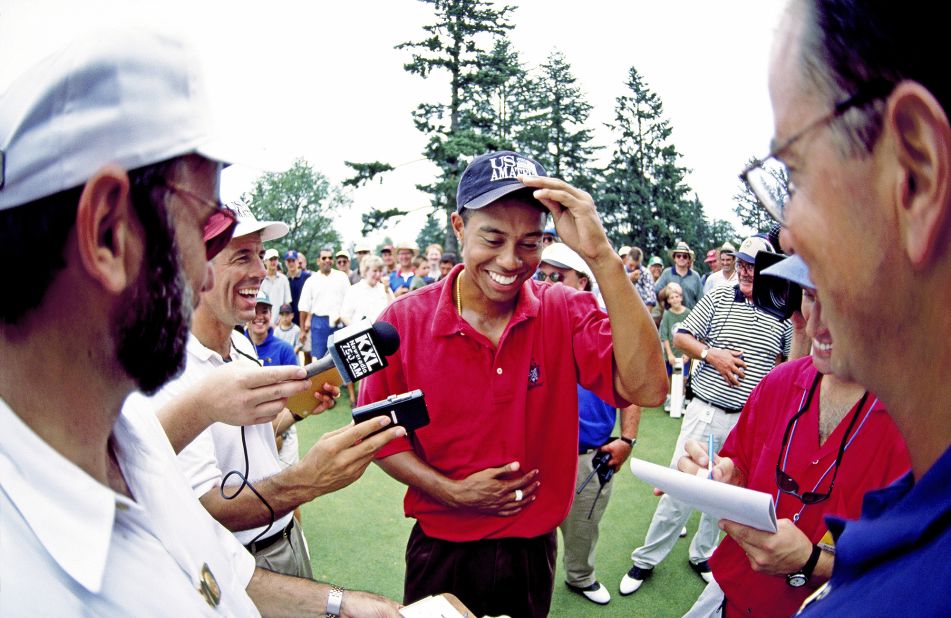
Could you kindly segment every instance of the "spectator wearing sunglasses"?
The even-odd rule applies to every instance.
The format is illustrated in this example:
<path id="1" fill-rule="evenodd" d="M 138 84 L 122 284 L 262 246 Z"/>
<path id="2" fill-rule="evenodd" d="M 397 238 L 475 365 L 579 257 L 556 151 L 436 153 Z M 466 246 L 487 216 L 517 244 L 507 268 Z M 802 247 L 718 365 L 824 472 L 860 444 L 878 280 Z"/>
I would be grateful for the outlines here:
<path id="1" fill-rule="evenodd" d="M 837 377 L 832 371 L 831 357 L 834 343 L 804 262 L 795 255 L 764 271 L 802 286 L 802 313 L 812 345 L 812 355 L 779 366 L 763 379 L 751 395 L 738 422 L 715 459 L 714 480 L 772 494 L 776 504 L 779 531 L 770 534 L 725 519 L 719 526 L 728 534 L 709 561 L 714 577 L 688 615 L 708 616 L 723 605 L 729 615 L 792 615 L 806 598 L 830 576 L 834 559 L 834 544 L 824 519 L 828 515 L 854 520 L 860 513 L 864 493 L 891 483 L 910 468 L 909 455 L 899 431 L 876 396 L 857 383 Z M 708 464 L 706 446 L 690 440 L 678 467 L 691 474 Z"/>
<path id="2" fill-rule="evenodd" d="M 670 250 L 670 256 L 673 262 L 672 266 L 664 270 L 654 285 L 654 291 L 657 295 L 658 302 L 666 303 L 666 294 L 664 290 L 668 283 L 673 282 L 679 283 L 683 291 L 683 304 L 688 308 L 692 309 L 703 295 L 703 285 L 700 276 L 691 266 L 694 255 L 693 250 L 684 242 L 678 242 L 674 249 Z"/>
<path id="3" fill-rule="evenodd" d="M 617 420 L 618 409 L 577 384 L 579 421 L 578 466 L 575 497 L 568 515 L 560 525 L 564 543 L 563 557 L 566 579 L 565 583 L 569 590 L 598 605 L 610 603 L 611 597 L 607 588 L 596 579 L 594 560 L 599 534 L 599 527 L 611 495 L 613 484 L 609 481 L 603 484 L 592 477 L 596 457 L 603 452 L 611 455 L 607 463 L 616 473 L 628 458 L 637 439 L 641 408 L 634 404 L 620 410 L 620 436 L 611 436 Z M 581 291 L 592 291 L 594 279 L 583 259 L 565 244 L 558 242 L 545 246 L 536 276 L 537 280 L 554 284 L 560 283 Z"/>

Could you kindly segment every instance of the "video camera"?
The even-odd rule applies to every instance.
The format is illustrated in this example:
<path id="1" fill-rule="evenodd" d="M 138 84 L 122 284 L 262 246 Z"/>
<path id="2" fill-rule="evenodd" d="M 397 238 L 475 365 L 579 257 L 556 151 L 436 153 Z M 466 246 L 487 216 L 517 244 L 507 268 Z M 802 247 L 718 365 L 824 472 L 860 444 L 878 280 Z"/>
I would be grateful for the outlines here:
<path id="1" fill-rule="evenodd" d="M 785 259 L 786 255 L 779 253 L 769 253 L 761 250 L 756 256 L 754 265 L 753 304 L 770 315 L 782 320 L 789 319 L 793 313 L 800 310 L 801 304 L 801 286 L 786 279 L 769 275 L 764 275 L 761 271 Z"/>

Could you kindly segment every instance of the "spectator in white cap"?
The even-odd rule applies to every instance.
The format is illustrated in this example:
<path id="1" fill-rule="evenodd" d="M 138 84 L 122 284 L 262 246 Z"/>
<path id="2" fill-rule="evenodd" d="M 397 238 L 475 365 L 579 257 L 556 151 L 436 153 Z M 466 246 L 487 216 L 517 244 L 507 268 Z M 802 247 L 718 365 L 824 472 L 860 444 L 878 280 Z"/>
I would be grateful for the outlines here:
<path id="1" fill-rule="evenodd" d="M 735 286 L 738 282 L 738 277 L 736 269 L 735 246 L 728 242 L 726 242 L 719 248 L 717 256 L 719 269 L 709 275 L 704 283 L 704 294 L 708 293 L 715 287 L 723 285 L 730 286 Z"/>
<path id="2" fill-rule="evenodd" d="M 594 603 L 602 606 L 611 600 L 609 590 L 596 578 L 594 561 L 599 533 L 599 526 L 612 492 L 613 484 L 610 480 L 602 484 L 599 478 L 590 477 L 596 466 L 595 459 L 605 453 L 609 456 L 607 463 L 601 465 L 617 472 L 629 456 L 636 441 L 641 412 L 640 406 L 630 405 L 620 410 L 620 436 L 611 437 L 617 421 L 618 409 L 577 384 L 579 424 L 578 462 L 575 495 L 568 517 L 560 524 L 564 543 L 563 561 L 568 589 Z M 579 255 L 563 243 L 555 242 L 544 248 L 536 276 L 537 280 L 554 284 L 562 284 L 580 291 L 592 291 L 593 279 L 587 265 Z"/>
<path id="3" fill-rule="evenodd" d="M 339 250 L 335 255 L 335 263 L 337 269 L 347 275 L 351 285 L 360 280 L 360 273 L 356 270 L 351 270 L 351 261 L 349 253 L 345 250 Z"/>
<path id="4" fill-rule="evenodd" d="M 217 202 L 219 171 L 228 153 L 213 149 L 197 58 L 177 40 L 129 27 L 80 37 L 23 74 L 0 97 L 0 247 L 4 258 L 43 245 L 28 279 L 16 282 L 17 293 L 1 304 L 0 339 L 7 361 L 0 375 L 0 459 L 0 536 L 3 540 L 0 601 L 5 615 L 228 615 L 340 613 L 396 615 L 395 605 L 379 597 L 351 591 L 341 596 L 333 587 L 256 568 L 249 553 L 205 512 L 180 474 L 168 438 L 154 415 L 122 405 L 131 391 L 153 392 L 182 369 L 191 309 L 214 282 L 209 263 L 230 241 L 235 216 Z M 206 422 L 249 392 L 244 381 L 251 373 L 225 370 L 226 384 L 201 410 Z M 255 369 L 278 403 L 305 385 L 301 368 Z M 274 417 L 273 407 L 261 400 L 263 416 Z"/>
<path id="5" fill-rule="evenodd" d="M 719 286 L 699 301 L 685 320 L 675 327 L 673 345 L 690 358 L 703 361 L 690 378 L 694 397 L 687 405 L 671 463 L 674 468 L 683 454 L 686 440 L 706 441 L 712 434 L 715 448 L 719 448 L 734 425 L 751 391 L 774 366 L 789 356 L 792 334 L 789 321 L 776 319 L 753 304 L 753 266 L 756 254 L 762 251 L 772 252 L 773 248 L 767 240 L 754 236 L 745 239 L 736 255 L 739 263 L 739 284 L 735 287 Z M 653 573 L 654 569 L 671 551 L 693 510 L 687 505 L 664 494 L 659 502 L 651 521 L 644 544 L 632 552 L 633 565 L 620 581 L 620 592 L 625 595 L 635 592 Z M 707 584 L 713 579 L 708 562 L 718 541 L 719 533 L 716 520 L 704 512 L 688 551 L 688 565 Z"/>
<path id="6" fill-rule="evenodd" d="M 288 277 L 281 272 L 279 266 L 279 252 L 271 247 L 264 252 L 264 263 L 267 271 L 264 279 L 261 283 L 260 289 L 266 294 L 274 307 L 279 307 L 284 304 L 292 302 L 292 294 Z M 276 326 L 279 320 L 278 312 L 272 312 L 272 326 Z"/>
<path id="7" fill-rule="evenodd" d="M 309 578 L 312 574 L 310 559 L 299 526 L 294 523 L 293 511 L 302 504 L 352 483 L 362 474 L 375 451 L 402 429 L 397 428 L 367 439 L 358 447 L 357 442 L 371 432 L 359 425 L 317 441 L 299 463 L 284 469 L 279 460 L 275 438 L 301 419 L 284 410 L 277 420 L 238 427 L 222 423 L 214 423 L 178 453 L 179 463 L 204 507 L 255 556 L 258 566 L 289 575 Z M 195 317 L 188 345 L 186 369 L 181 377 L 165 385 L 149 402 L 155 409 L 178 396 L 223 364 L 231 362 L 253 366 L 261 362 L 253 343 L 234 328 L 254 320 L 259 302 L 259 290 L 265 275 L 263 243 L 282 238 L 289 229 L 283 222 L 257 220 L 247 206 L 239 202 L 232 205 L 238 211 L 238 225 L 228 246 L 212 260 L 215 278 L 213 287 L 203 292 Z M 325 384 L 325 389 L 339 396 L 339 390 Z M 169 432 L 175 427 L 162 419 Z M 244 486 L 244 481 L 253 485 L 253 490 Z M 237 470 L 245 479 L 230 473 Z"/>

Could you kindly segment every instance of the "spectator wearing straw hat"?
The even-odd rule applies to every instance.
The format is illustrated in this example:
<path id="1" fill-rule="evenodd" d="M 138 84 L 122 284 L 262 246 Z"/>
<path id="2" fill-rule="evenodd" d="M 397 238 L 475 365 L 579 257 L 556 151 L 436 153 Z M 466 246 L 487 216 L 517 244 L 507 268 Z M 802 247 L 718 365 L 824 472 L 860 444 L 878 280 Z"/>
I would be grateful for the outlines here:
<path id="1" fill-rule="evenodd" d="M 418 255 L 418 246 L 415 241 L 402 241 L 396 245 L 396 266 L 389 276 L 389 286 L 394 295 L 398 297 L 410 291 L 411 285 L 415 275 L 415 271 L 412 262 L 414 258 Z"/>
<path id="2" fill-rule="evenodd" d="M 703 294 L 703 287 L 699 274 L 690 265 L 694 257 L 694 252 L 687 243 L 680 241 L 669 253 L 674 265 L 665 270 L 654 285 L 654 290 L 658 297 L 658 302 L 666 301 L 664 289 L 668 283 L 673 282 L 680 284 L 684 297 L 684 305 L 692 310 Z"/>

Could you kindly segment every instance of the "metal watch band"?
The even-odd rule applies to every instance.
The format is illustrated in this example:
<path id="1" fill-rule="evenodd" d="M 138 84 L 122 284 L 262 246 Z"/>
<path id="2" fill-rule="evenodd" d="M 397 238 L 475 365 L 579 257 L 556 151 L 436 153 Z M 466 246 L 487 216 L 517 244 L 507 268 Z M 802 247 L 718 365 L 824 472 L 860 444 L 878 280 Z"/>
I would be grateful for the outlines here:
<path id="1" fill-rule="evenodd" d="M 329 618 L 337 618 L 340 614 L 344 590 L 343 588 L 335 585 L 331 585 L 327 600 L 326 617 Z"/>

